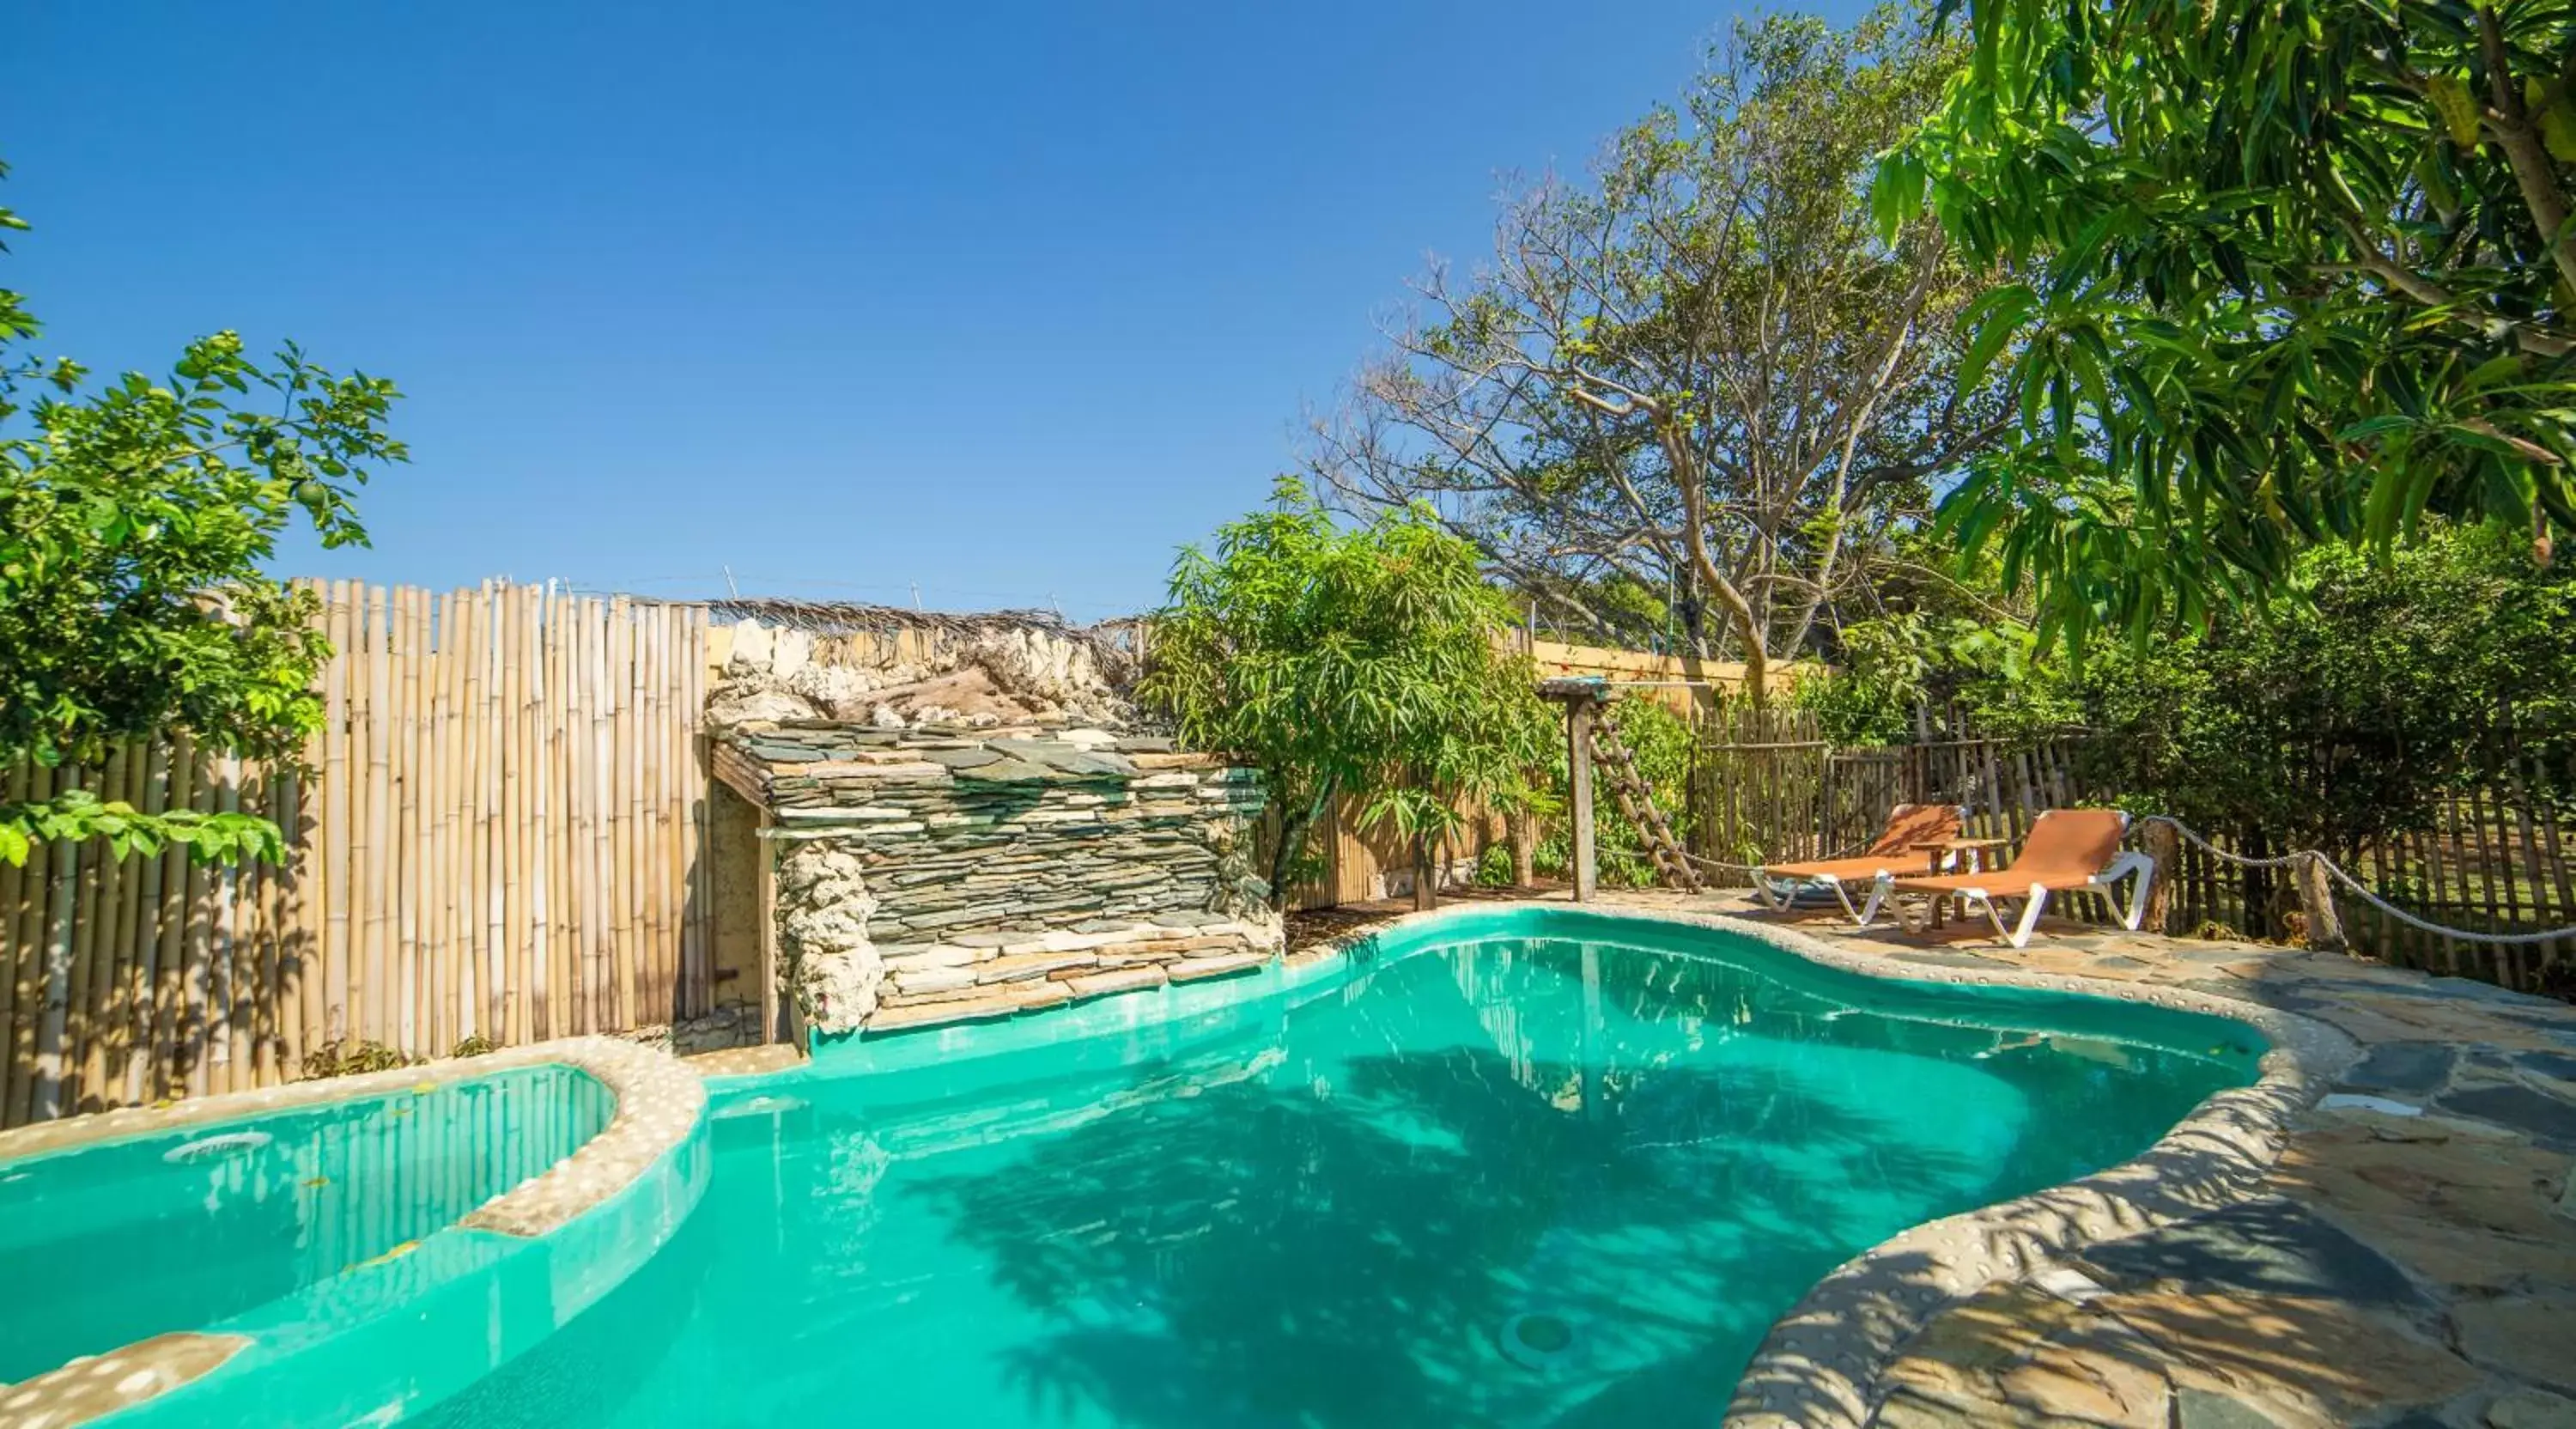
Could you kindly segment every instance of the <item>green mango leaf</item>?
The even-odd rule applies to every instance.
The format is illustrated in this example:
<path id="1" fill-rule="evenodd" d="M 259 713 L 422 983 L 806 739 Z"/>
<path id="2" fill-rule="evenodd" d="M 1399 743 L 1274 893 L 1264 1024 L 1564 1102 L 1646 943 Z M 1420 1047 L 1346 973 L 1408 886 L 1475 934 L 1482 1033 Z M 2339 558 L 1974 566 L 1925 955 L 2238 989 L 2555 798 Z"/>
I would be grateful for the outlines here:
<path id="1" fill-rule="evenodd" d="M 2480 107 L 2470 93 L 2465 81 L 2453 74 L 2435 74 L 2425 80 L 2427 99 L 2438 121 L 2454 143 L 2465 149 L 2473 147 L 2478 143 L 2480 123 Z"/>

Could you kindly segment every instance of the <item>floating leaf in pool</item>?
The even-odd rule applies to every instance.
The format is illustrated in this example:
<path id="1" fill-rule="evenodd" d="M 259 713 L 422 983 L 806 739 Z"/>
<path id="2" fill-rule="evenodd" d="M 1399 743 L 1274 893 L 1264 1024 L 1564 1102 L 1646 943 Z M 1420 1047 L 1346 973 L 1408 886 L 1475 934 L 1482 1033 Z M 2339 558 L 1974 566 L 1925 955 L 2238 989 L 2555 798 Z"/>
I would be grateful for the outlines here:
<path id="1" fill-rule="evenodd" d="M 414 1085 L 412 1089 L 415 1094 L 427 1094 L 437 1090 L 437 1083 L 425 1080 Z"/>
<path id="2" fill-rule="evenodd" d="M 418 1248 L 419 1242 L 415 1240 L 405 1240 L 379 1255 L 355 1263 L 346 1269 L 353 1270 L 370 1268 L 386 1264 L 403 1257 Z"/>
<path id="3" fill-rule="evenodd" d="M 254 1131 L 240 1131 L 215 1135 L 188 1142 L 164 1152 L 162 1160 L 169 1163 L 179 1164 L 257 1150 L 268 1145 L 273 1139 L 269 1133 Z"/>
<path id="4" fill-rule="evenodd" d="M 328 1176 L 317 1175 L 303 1180 L 300 1184 L 306 1188 L 318 1188 L 331 1184 Z"/>

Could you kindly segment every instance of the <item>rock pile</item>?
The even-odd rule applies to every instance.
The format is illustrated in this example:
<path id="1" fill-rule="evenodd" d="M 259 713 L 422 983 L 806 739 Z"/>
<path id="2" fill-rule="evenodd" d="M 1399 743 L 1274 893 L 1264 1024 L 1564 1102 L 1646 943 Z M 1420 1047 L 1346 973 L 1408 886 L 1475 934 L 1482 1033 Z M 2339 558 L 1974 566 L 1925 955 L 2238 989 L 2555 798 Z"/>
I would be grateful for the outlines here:
<path id="1" fill-rule="evenodd" d="M 716 748 L 717 775 L 769 812 L 781 976 L 811 1027 L 829 1035 L 1005 1016 L 1099 995 L 1249 970 L 1278 953 L 1282 928 L 1252 867 L 1252 827 L 1264 804 L 1257 773 L 1211 756 L 1175 753 L 1167 739 L 1061 726 L 883 728 L 820 719 L 737 724 Z"/>
<path id="2" fill-rule="evenodd" d="M 937 726 L 992 728 L 1036 722 L 1073 722 L 1120 729 L 1134 725 L 1137 713 L 1093 642 L 1071 629 L 1019 624 L 995 617 L 988 626 L 834 636 L 746 620 L 729 627 L 731 645 L 721 680 L 709 699 L 708 722 L 719 729 L 748 722 L 825 719 L 882 728 Z"/>

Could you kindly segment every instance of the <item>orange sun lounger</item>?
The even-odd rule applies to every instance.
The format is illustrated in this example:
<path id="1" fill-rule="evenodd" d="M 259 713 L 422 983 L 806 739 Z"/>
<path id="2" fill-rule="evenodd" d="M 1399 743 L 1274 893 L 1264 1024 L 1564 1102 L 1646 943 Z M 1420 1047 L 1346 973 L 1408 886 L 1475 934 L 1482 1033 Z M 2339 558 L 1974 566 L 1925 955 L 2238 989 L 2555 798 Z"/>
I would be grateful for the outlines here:
<path id="1" fill-rule="evenodd" d="M 2115 912 L 2130 932 L 2140 928 L 2154 875 L 2153 862 L 2143 854 L 2120 849 L 2129 816 L 2117 810 L 2059 809 L 2042 812 L 2032 825 L 2018 856 L 2005 868 L 1969 873 L 1880 874 L 1859 920 L 1866 926 L 1892 893 L 1955 897 L 1981 906 L 1999 935 L 2016 948 L 2025 947 L 2051 894 L 2087 890 L 2105 891 L 2125 878 L 2136 880 L 2125 909 L 2113 898 Z M 2008 929 L 1998 908 L 1999 902 L 2014 899 L 2024 902 L 2016 924 Z"/>
<path id="2" fill-rule="evenodd" d="M 1901 867 L 1931 872 L 1932 866 L 1917 845 L 1945 842 L 1959 838 L 1966 810 L 1957 805 L 1895 805 L 1882 832 L 1863 854 L 1836 859 L 1766 865 L 1753 873 L 1756 893 L 1770 907 L 1783 908 L 1802 893 L 1827 890 L 1857 922 L 1863 919 L 1844 886 L 1849 883 L 1871 882 Z"/>

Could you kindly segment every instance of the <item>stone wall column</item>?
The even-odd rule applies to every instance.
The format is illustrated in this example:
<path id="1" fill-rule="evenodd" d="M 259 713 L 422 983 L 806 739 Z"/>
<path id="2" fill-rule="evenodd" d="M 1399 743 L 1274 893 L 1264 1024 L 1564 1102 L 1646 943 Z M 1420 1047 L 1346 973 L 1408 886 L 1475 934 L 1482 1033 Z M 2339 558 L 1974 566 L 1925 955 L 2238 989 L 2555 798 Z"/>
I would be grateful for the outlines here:
<path id="1" fill-rule="evenodd" d="M 833 1035 L 857 1029 L 876 1009 L 885 974 L 867 925 L 878 905 L 867 889 L 859 856 L 830 839 L 815 839 L 781 843 L 774 884 L 782 995 L 792 999 L 810 1030 Z"/>

